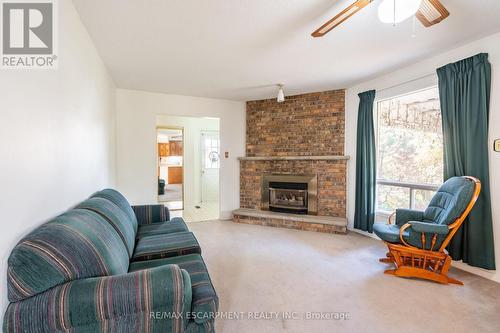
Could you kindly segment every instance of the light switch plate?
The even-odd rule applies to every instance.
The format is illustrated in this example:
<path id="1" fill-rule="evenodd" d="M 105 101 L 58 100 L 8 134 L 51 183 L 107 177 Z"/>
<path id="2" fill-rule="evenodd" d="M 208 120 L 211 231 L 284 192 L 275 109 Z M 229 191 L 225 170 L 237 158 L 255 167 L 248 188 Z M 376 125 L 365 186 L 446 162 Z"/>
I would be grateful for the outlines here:
<path id="1" fill-rule="evenodd" d="M 498 139 L 494 141 L 494 151 L 496 152 L 500 152 L 500 139 Z"/>

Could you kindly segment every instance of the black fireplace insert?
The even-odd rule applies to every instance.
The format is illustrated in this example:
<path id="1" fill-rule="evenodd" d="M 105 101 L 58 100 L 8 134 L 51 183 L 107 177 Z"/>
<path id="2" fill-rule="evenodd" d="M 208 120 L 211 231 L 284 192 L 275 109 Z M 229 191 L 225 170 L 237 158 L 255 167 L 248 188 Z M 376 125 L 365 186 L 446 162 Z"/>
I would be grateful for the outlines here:
<path id="1" fill-rule="evenodd" d="M 269 210 L 278 212 L 282 212 L 298 214 L 308 214 L 308 183 L 282 182 L 269 182 Z"/>

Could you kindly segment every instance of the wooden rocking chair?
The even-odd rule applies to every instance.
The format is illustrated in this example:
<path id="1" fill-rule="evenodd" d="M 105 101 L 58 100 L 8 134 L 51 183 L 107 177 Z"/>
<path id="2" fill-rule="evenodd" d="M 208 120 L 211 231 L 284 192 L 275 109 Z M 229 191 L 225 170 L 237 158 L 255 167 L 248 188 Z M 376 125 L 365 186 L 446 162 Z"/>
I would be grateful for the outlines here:
<path id="1" fill-rule="evenodd" d="M 389 251 L 386 258 L 379 259 L 380 261 L 394 264 L 397 268 L 384 271 L 385 273 L 401 277 L 412 277 L 425 279 L 445 284 L 451 283 L 463 285 L 462 282 L 448 276 L 448 271 L 451 265 L 451 258 L 445 249 L 472 209 L 479 195 L 481 188 L 481 183 L 477 178 L 467 177 L 454 177 L 445 182 L 438 190 L 425 212 L 405 209 L 399 209 L 389 217 L 388 224 L 380 223 L 374 224 L 374 232 L 386 243 Z M 396 221 L 392 224 L 394 216 Z"/>

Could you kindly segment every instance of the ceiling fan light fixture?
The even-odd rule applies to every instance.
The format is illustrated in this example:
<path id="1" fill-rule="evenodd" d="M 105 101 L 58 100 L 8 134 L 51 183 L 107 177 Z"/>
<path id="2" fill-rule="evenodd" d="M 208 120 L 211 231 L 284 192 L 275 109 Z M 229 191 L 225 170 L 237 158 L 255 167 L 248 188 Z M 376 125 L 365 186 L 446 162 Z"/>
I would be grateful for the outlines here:
<path id="1" fill-rule="evenodd" d="M 422 0 L 385 0 L 378 6 L 378 15 L 381 22 L 394 24 L 399 23 L 407 19 L 416 14 L 420 7 Z"/>
<path id="2" fill-rule="evenodd" d="M 284 102 L 285 100 L 285 96 L 283 88 L 283 84 L 279 84 L 277 85 L 279 88 L 277 98 L 277 102 L 280 103 Z"/>

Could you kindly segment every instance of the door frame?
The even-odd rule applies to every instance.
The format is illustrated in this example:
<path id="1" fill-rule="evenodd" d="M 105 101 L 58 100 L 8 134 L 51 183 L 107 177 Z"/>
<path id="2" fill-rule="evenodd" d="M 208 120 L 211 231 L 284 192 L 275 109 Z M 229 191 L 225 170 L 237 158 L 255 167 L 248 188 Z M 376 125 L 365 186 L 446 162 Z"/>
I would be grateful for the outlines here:
<path id="1" fill-rule="evenodd" d="M 157 168 L 159 167 L 159 163 L 160 163 L 159 159 L 158 140 L 158 134 L 160 130 L 180 130 L 182 133 L 182 149 L 183 147 L 182 162 L 183 167 L 182 171 L 183 175 L 182 188 L 182 208 L 179 210 L 184 210 L 185 206 L 185 164 L 184 166 L 185 160 L 185 134 L 184 127 L 180 126 L 156 126 L 156 159 L 157 163 L 156 164 Z M 156 192 L 158 192 L 158 181 L 159 175 L 157 175 L 156 180 Z M 158 197 L 158 193 L 156 196 Z"/>

